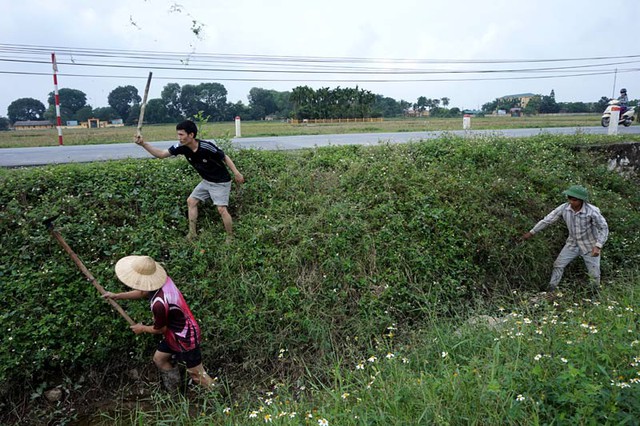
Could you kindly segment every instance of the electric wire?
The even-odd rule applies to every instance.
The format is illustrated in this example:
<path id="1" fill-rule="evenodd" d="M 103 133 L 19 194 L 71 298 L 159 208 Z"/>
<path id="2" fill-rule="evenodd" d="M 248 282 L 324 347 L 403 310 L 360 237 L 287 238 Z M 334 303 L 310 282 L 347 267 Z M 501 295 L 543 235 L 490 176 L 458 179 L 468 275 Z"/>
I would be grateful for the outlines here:
<path id="1" fill-rule="evenodd" d="M 477 81 L 525 80 L 576 77 L 603 75 L 611 74 L 614 71 L 602 71 L 598 72 L 588 72 L 575 74 L 531 76 L 505 77 L 461 78 L 436 78 L 404 79 L 400 80 L 396 79 L 319 79 L 259 78 L 221 77 L 185 77 L 153 75 L 155 80 L 169 80 L 173 81 L 177 80 L 194 81 L 227 81 L 250 82 L 326 82 L 345 83 L 349 82 L 354 83 L 404 83 L 427 82 L 454 82 Z M 82 74 L 64 73 L 58 72 L 57 76 L 68 77 L 93 78 L 105 78 L 129 80 L 130 79 L 147 79 L 147 76 L 137 75 L 114 75 Z M 52 74 L 45 72 L 19 72 L 0 70 L 0 74 L 26 75 L 43 76 L 50 77 Z M 639 72 L 640 68 L 635 69 L 619 70 L 616 73 L 633 72 Z"/>
<path id="2" fill-rule="evenodd" d="M 147 76 L 118 74 L 118 70 L 154 70 L 154 79 L 177 81 L 290 82 L 295 83 L 407 83 L 430 82 L 465 82 L 575 78 L 640 71 L 634 64 L 640 63 L 640 55 L 632 54 L 628 55 L 555 58 L 463 59 L 329 57 L 186 52 L 127 50 L 113 49 L 0 43 L 0 64 L 5 64 L 9 69 L 0 70 L 2 75 L 50 76 L 51 56 L 55 52 L 58 69 L 57 76 L 80 78 L 143 79 Z M 104 74 L 92 73 L 91 70 L 111 70 Z M 39 71 L 43 66 L 48 67 L 47 72 Z M 72 70 L 87 71 L 80 74 Z"/>

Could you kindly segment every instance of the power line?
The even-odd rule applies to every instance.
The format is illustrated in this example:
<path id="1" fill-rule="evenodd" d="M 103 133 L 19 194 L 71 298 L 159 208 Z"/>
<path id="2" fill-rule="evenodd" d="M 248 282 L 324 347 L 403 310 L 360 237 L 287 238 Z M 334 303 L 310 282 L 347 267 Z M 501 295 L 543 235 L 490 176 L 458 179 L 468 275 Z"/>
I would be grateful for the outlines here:
<path id="1" fill-rule="evenodd" d="M 57 65 L 68 69 L 87 69 L 88 73 L 58 72 L 59 76 L 97 79 L 110 78 L 131 80 L 147 78 L 141 75 L 116 75 L 117 70 L 155 70 L 154 79 L 178 81 L 290 82 L 297 83 L 408 83 L 431 82 L 467 82 L 575 78 L 619 73 L 638 72 L 640 68 L 632 67 L 624 69 L 619 66 L 640 63 L 640 55 L 599 56 L 567 58 L 517 59 L 474 59 L 470 60 L 450 59 L 331 57 L 207 53 L 129 50 L 38 45 L 0 44 L 0 62 L 16 66 L 18 70 L 0 70 L 0 75 L 51 76 L 51 72 L 39 72 L 23 67 L 52 66 L 49 57 L 54 51 L 58 58 Z M 90 69 L 114 70 L 112 74 L 91 74 Z"/>
<path id="2" fill-rule="evenodd" d="M 59 59 L 61 54 L 69 56 L 69 61 L 59 60 L 57 64 L 75 67 L 96 67 L 215 72 L 226 72 L 260 74 L 270 73 L 279 74 L 338 74 L 371 75 L 470 74 L 556 72 L 564 70 L 574 71 L 630 64 L 640 62 L 640 55 L 606 56 L 583 58 L 483 60 L 455 60 L 391 59 L 347 57 L 343 58 L 328 57 L 248 55 L 226 54 L 159 52 L 147 52 L 128 50 L 73 48 L 50 46 L 16 45 L 0 44 L 0 61 L 5 62 L 41 64 L 49 64 L 48 56 L 52 50 L 57 50 Z M 469 69 L 423 68 L 424 64 L 450 65 L 455 64 L 477 64 L 542 63 L 545 62 L 578 62 L 578 64 L 564 64 L 560 66 L 514 68 Z M 375 64 L 365 67 L 360 64 Z"/>
<path id="3" fill-rule="evenodd" d="M 284 61 L 302 62 L 375 63 L 382 62 L 440 64 L 496 64 L 519 63 L 570 62 L 594 61 L 628 59 L 640 59 L 640 54 L 634 55 L 604 56 L 565 58 L 519 59 L 479 59 L 471 60 L 449 59 L 392 58 L 337 57 L 291 56 L 271 55 L 223 54 L 187 52 L 169 52 L 111 49 L 97 49 L 54 46 L 43 46 L 12 44 L 0 44 L 0 51 L 6 51 L 16 53 L 30 53 L 49 54 L 54 51 L 60 54 L 66 54 L 78 56 L 96 56 L 145 59 L 154 58 L 179 59 L 187 57 L 193 59 L 212 59 L 271 62 Z"/>
<path id="4" fill-rule="evenodd" d="M 130 69 L 196 71 L 217 72 L 255 73 L 260 74 L 268 73 L 279 74 L 338 74 L 361 75 L 411 75 L 434 74 L 477 74 L 512 73 L 557 72 L 556 71 L 586 69 L 607 66 L 616 66 L 640 62 L 636 61 L 611 62 L 600 64 L 592 64 L 557 67 L 511 69 L 503 69 L 457 70 L 453 69 L 437 70 L 410 70 L 406 69 L 384 70 L 375 69 L 371 70 L 314 69 L 306 69 L 302 70 L 294 69 L 261 69 L 181 67 L 154 65 L 148 63 L 144 64 L 90 63 L 68 62 L 58 60 L 56 64 L 77 67 L 118 68 Z M 50 61 L 38 60 L 23 60 L 0 57 L 0 62 L 39 64 L 50 64 Z"/>
<path id="5" fill-rule="evenodd" d="M 533 76 L 501 77 L 465 78 L 439 78 L 417 79 L 312 79 L 255 78 L 195 77 L 164 76 L 155 75 L 153 79 L 160 80 L 170 80 L 207 81 L 232 81 L 255 82 L 330 82 L 343 83 L 347 82 L 356 83 L 402 83 L 425 82 L 448 82 L 481 81 L 522 80 L 559 78 L 590 76 L 613 74 L 615 70 L 607 71 L 589 72 L 574 74 Z M 63 73 L 59 72 L 58 76 L 89 78 L 143 79 L 147 79 L 147 76 L 135 75 L 113 75 L 81 74 Z M 0 74 L 25 75 L 50 76 L 50 73 L 40 72 L 34 72 L 12 71 L 0 70 Z M 640 68 L 622 70 L 618 69 L 618 73 L 629 72 L 639 72 Z"/>

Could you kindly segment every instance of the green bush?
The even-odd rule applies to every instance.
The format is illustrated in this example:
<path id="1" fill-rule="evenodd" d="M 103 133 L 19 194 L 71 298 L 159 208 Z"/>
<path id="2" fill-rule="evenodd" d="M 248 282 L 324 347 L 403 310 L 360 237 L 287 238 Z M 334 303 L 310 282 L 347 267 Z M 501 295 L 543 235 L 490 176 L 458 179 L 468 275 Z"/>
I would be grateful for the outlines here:
<path id="1" fill-rule="evenodd" d="M 604 251 L 603 275 L 637 266 L 639 260 L 640 198 L 636 189 L 606 167 L 606 163 L 571 148 L 582 138 L 542 136 L 511 140 L 493 136 L 470 139 L 445 136 L 437 140 L 403 145 L 331 147 L 297 152 L 239 151 L 231 155 L 248 182 L 232 191 L 230 210 L 234 216 L 235 242 L 226 246 L 218 212 L 209 205 L 202 208 L 199 220 L 200 236 L 193 244 L 187 241 L 186 197 L 200 179 L 184 160 L 135 160 L 0 171 L 0 228 L 1 242 L 0 289 L 5 307 L 0 314 L 6 337 L 0 353 L 0 381 L 6 391 L 10 383 L 41 380 L 47 372 L 79 370 L 112 362 L 147 362 L 155 340 L 146 335 L 134 336 L 120 317 L 102 299 L 40 223 L 45 217 L 60 214 L 55 226 L 101 284 L 111 291 L 124 290 L 112 271 L 116 260 L 128 254 L 147 254 L 162 262 L 183 292 L 203 330 L 205 363 L 246 375 L 269 373 L 294 375 L 306 369 L 319 375 L 342 348 L 380 336 L 391 324 L 420 327 L 430 318 L 465 314 L 477 301 L 517 290 L 544 291 L 554 258 L 567 235 L 560 223 L 525 245 L 518 238 L 563 199 L 559 193 L 569 184 L 580 183 L 591 189 L 592 197 L 610 223 L 611 235 Z M 123 301 L 122 305 L 136 321 L 149 322 L 148 306 L 143 301 Z M 585 274 L 580 265 L 568 271 L 565 287 Z M 273 363 L 281 349 L 288 350 L 290 363 Z"/>

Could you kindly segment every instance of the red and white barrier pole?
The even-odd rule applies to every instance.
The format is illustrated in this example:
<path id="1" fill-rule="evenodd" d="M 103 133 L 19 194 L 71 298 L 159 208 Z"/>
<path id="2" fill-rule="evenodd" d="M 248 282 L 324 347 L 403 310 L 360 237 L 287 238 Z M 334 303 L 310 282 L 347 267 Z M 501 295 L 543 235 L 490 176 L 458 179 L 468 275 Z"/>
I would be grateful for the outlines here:
<path id="1" fill-rule="evenodd" d="M 59 145 L 63 145 L 62 127 L 61 118 L 59 96 L 58 90 L 57 73 L 58 69 L 57 68 L 57 64 L 56 60 L 55 53 L 51 54 L 53 69 L 54 92 L 56 112 L 57 122 L 57 128 Z"/>

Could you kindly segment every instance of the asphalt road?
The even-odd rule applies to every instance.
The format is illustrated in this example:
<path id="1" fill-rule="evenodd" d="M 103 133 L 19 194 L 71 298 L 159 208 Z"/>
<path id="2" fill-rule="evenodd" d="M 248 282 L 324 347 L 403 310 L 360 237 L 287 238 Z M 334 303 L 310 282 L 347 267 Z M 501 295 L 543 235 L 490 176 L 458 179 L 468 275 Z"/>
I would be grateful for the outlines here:
<path id="1" fill-rule="evenodd" d="M 376 145 L 380 143 L 402 143 L 437 138 L 444 134 L 454 134 L 459 136 L 498 135 L 509 137 L 527 137 L 542 134 L 572 134 L 581 133 L 607 135 L 608 128 L 592 127 L 578 128 L 570 127 L 568 128 L 520 129 L 490 130 L 473 130 L 390 133 L 376 133 L 266 137 L 236 138 L 231 141 L 237 148 L 274 150 L 292 150 L 328 146 L 353 145 Z M 0 167 L 20 167 L 79 162 L 87 162 L 113 160 L 131 158 L 153 158 L 144 149 L 133 143 L 39 147 L 27 148 L 8 148 L 0 149 Z M 640 126 L 633 126 L 626 128 L 621 126 L 618 130 L 618 134 L 640 134 Z M 167 148 L 177 141 L 160 141 L 150 143 L 159 148 Z"/>

